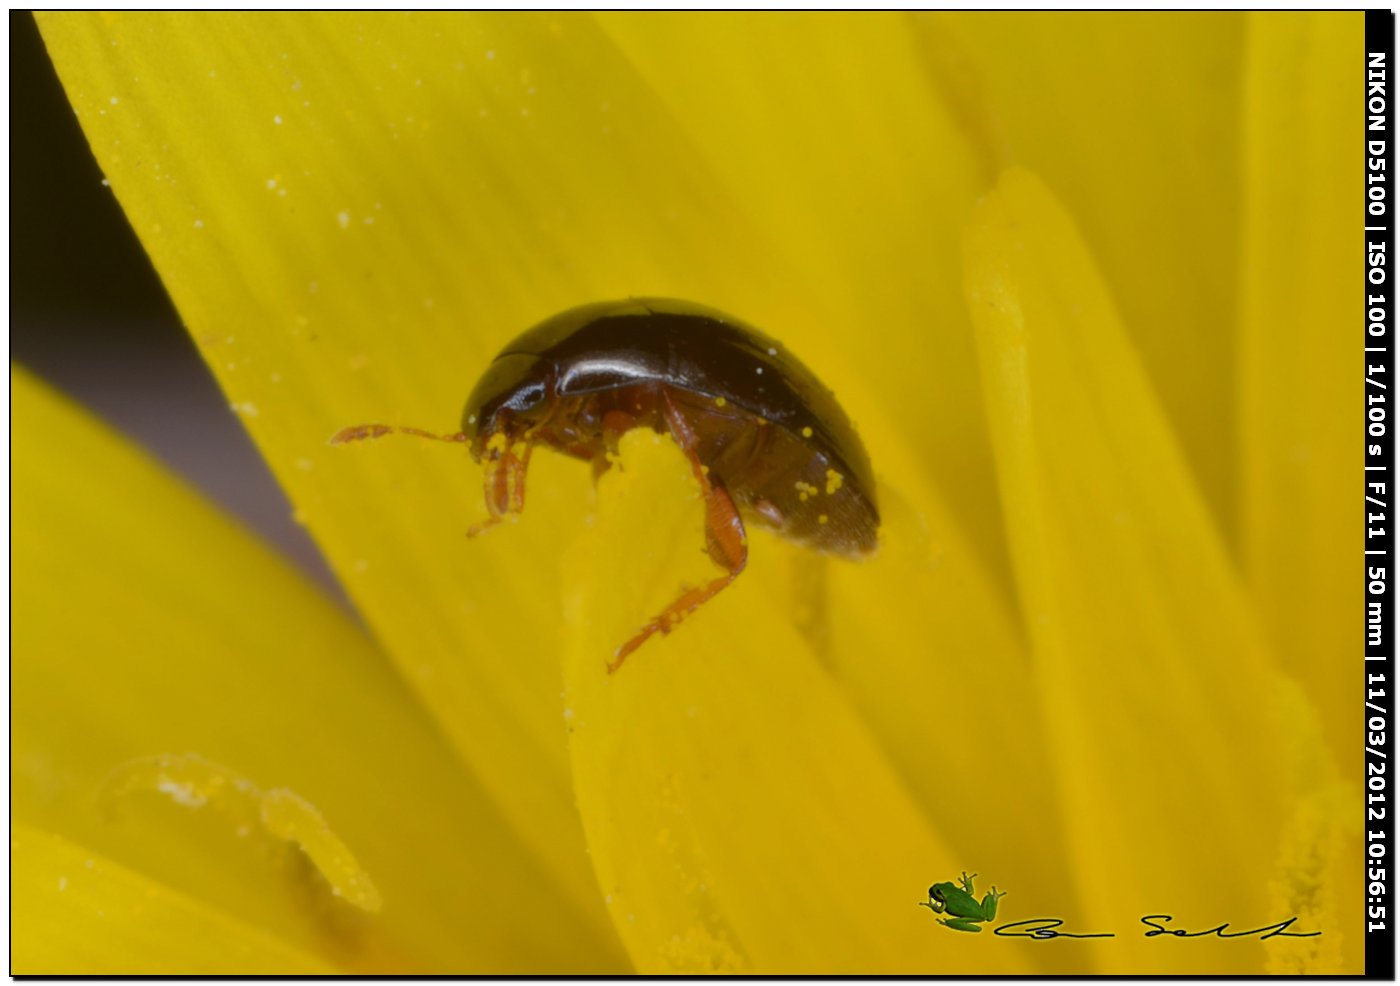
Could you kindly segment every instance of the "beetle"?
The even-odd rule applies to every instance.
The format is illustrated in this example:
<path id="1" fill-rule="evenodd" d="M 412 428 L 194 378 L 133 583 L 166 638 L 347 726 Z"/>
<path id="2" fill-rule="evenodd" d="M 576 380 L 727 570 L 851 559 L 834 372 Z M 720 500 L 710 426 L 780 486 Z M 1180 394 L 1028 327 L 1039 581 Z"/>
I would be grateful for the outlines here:
<path id="1" fill-rule="evenodd" d="M 692 302 L 659 298 L 632 298 L 581 305 L 544 320 L 509 343 L 487 368 L 466 401 L 460 433 L 440 435 L 413 428 L 371 424 L 342 429 L 331 441 L 335 444 L 398 432 L 469 445 L 473 458 L 484 465 L 484 490 L 489 519 L 468 531 L 472 535 L 523 511 L 526 472 L 532 450 L 540 444 L 591 463 L 597 478 L 615 461 L 621 435 L 638 426 L 669 434 L 687 458 L 704 497 L 707 552 L 726 574 L 686 591 L 617 650 L 607 669 L 612 673 L 652 634 L 665 634 L 738 577 L 748 561 L 745 519 L 824 553 L 851 558 L 867 555 L 877 547 L 879 516 L 869 456 L 833 393 L 803 364 L 770 336 L 722 312 Z"/>

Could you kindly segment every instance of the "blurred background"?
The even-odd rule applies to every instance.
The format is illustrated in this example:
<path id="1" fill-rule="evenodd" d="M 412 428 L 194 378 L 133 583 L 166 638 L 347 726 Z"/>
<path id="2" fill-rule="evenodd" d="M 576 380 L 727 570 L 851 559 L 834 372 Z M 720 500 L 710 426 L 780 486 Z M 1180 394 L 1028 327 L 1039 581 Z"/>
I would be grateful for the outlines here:
<path id="1" fill-rule="evenodd" d="M 185 331 L 157 275 L 99 169 L 47 55 L 32 15 L 26 12 L 11 12 L 11 197 L 11 358 L 126 434 L 270 542 L 319 582 L 340 595 L 334 579 L 307 533 L 292 520 L 292 510 Z"/>

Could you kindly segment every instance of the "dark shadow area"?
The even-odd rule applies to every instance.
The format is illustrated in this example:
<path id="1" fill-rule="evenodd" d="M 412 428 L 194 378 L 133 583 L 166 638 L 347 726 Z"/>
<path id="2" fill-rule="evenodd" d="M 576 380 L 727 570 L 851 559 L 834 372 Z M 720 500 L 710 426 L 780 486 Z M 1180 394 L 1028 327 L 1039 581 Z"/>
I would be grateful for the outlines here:
<path id="1" fill-rule="evenodd" d="M 339 596 L 337 584 L 306 532 L 292 521 L 292 509 L 187 335 L 157 275 L 96 163 L 29 12 L 10 12 L 11 157 L 11 360 L 29 369 L 146 448 Z"/>

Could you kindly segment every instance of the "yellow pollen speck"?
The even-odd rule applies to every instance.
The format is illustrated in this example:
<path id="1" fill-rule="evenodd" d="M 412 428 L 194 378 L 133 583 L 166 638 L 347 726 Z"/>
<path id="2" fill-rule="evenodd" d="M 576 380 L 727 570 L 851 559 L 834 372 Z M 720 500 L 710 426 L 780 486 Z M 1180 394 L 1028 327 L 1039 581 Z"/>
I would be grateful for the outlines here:
<path id="1" fill-rule="evenodd" d="M 523 458 L 528 447 L 526 441 L 518 441 L 512 445 L 510 450 L 511 454 L 517 458 Z"/>
<path id="2" fill-rule="evenodd" d="M 716 406 L 722 408 L 726 406 L 727 400 L 722 396 L 716 397 L 715 402 Z"/>
<path id="3" fill-rule="evenodd" d="M 811 438 L 813 435 L 813 429 L 809 426 L 805 426 L 802 430 L 803 437 L 807 438 Z"/>
<path id="4" fill-rule="evenodd" d="M 506 449 L 508 442 L 504 432 L 496 432 L 490 436 L 486 443 L 486 449 L 495 452 L 501 452 Z"/>
<path id="5" fill-rule="evenodd" d="M 829 517 L 825 514 L 821 514 L 818 518 L 819 524 L 826 525 L 829 521 Z"/>
<path id="6" fill-rule="evenodd" d="M 843 481 L 843 476 L 839 473 L 832 469 L 828 469 L 826 473 L 826 493 L 829 495 L 834 493 L 842 487 Z"/>
<path id="7" fill-rule="evenodd" d="M 767 419 L 760 416 L 756 418 L 758 425 L 762 426 L 766 426 L 768 423 Z"/>
<path id="8" fill-rule="evenodd" d="M 708 475 L 710 471 L 710 467 L 706 465 L 701 465 L 701 471 L 703 475 Z"/>

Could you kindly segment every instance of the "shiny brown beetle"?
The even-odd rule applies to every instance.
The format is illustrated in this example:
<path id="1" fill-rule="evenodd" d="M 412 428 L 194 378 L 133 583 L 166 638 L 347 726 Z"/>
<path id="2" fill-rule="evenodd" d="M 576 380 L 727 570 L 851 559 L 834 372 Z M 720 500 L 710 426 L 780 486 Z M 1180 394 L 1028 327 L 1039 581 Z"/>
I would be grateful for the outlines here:
<path id="1" fill-rule="evenodd" d="M 706 502 L 706 550 L 727 574 L 683 594 L 617 650 L 610 671 L 654 633 L 666 633 L 736 578 L 747 562 L 744 518 L 825 553 L 857 558 L 876 548 L 879 519 L 869 457 L 842 408 L 809 369 L 768 336 L 719 311 L 678 300 L 642 298 L 583 305 L 554 316 L 519 336 L 496 357 L 472 392 L 463 413 L 462 432 L 446 436 L 380 424 L 345 428 L 331 440 L 340 443 L 397 432 L 469 444 L 474 459 L 485 464 L 485 496 L 489 517 L 473 534 L 523 510 L 525 474 L 532 449 L 541 444 L 592 463 L 597 477 L 615 458 L 621 434 L 639 426 L 670 434 L 689 460 Z"/>

